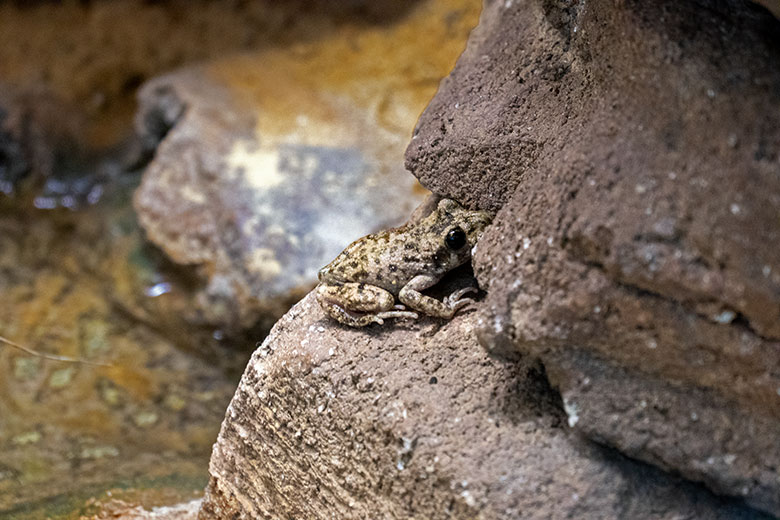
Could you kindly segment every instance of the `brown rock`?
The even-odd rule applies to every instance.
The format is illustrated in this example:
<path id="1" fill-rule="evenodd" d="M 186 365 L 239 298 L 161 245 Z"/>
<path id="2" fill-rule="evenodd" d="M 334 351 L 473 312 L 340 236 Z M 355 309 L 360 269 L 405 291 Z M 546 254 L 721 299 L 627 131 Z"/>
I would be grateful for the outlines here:
<path id="1" fill-rule="evenodd" d="M 780 22 L 760 7 L 740 2 L 567 2 L 510 0 L 486 2 L 481 21 L 459 62 L 421 118 L 407 154 L 407 165 L 427 188 L 476 207 L 502 209 L 480 245 L 474 264 L 479 281 L 489 291 L 479 335 L 487 348 L 506 353 L 514 349 L 543 361 L 551 382 L 561 391 L 572 426 L 633 456 L 703 482 L 718 492 L 741 496 L 755 506 L 780 515 L 780 181 L 780 118 L 774 107 L 780 106 Z"/>
<path id="2" fill-rule="evenodd" d="M 606 518 L 659 519 L 685 518 L 730 519 L 763 517 L 748 509 L 716 497 L 700 487 L 687 483 L 589 442 L 567 428 L 557 395 L 548 387 L 538 367 L 492 360 L 477 343 L 474 334 L 478 316 L 468 309 L 446 323 L 426 319 L 358 330 L 333 325 L 310 294 L 281 319 L 249 364 L 228 411 L 210 463 L 211 479 L 199 519 L 328 518 L 510 519 Z"/>

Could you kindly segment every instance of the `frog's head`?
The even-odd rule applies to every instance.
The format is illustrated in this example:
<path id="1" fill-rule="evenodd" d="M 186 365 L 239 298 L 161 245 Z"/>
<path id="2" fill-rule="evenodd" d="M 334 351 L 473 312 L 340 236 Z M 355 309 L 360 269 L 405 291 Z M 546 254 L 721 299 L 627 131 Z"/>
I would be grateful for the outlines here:
<path id="1" fill-rule="evenodd" d="M 427 218 L 431 224 L 431 231 L 438 237 L 435 258 L 435 262 L 445 270 L 453 269 L 469 260 L 473 249 L 485 229 L 492 220 L 492 215 L 486 211 L 468 210 L 453 200 L 443 199 L 439 203 L 434 213 Z"/>

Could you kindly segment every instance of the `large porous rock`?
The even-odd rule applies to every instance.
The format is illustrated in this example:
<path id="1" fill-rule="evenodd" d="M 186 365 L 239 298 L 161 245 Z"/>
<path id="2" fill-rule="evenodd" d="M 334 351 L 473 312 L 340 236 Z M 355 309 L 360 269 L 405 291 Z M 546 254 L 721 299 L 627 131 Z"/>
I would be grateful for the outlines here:
<path id="1" fill-rule="evenodd" d="M 632 461 L 584 439 L 568 427 L 556 393 L 549 388 L 538 366 L 494 360 L 479 346 L 475 334 L 479 317 L 474 308 L 467 308 L 448 323 L 429 319 L 356 329 L 335 325 L 321 310 L 312 293 L 285 315 L 250 361 L 227 413 L 210 464 L 211 478 L 199 519 L 368 519 L 535 519 L 600 518 L 663 519 L 683 518 L 710 519 L 763 518 L 760 514 L 646 465 Z"/>
<path id="2" fill-rule="evenodd" d="M 703 482 L 717 492 L 743 497 L 751 504 L 780 516 L 780 112 L 780 22 L 761 6 L 740 1 L 587 1 L 489 0 L 465 52 L 420 120 L 406 162 L 427 188 L 475 207 L 501 209 L 474 258 L 477 277 L 488 293 L 479 332 L 482 343 L 493 352 L 541 359 L 552 385 L 560 391 L 572 427 L 629 455 Z"/>
<path id="3" fill-rule="evenodd" d="M 450 70 L 480 9 L 474 0 L 425 1 L 408 18 L 361 31 L 346 31 L 311 43 L 231 57 L 155 79 L 142 87 L 138 128 L 146 149 L 155 153 L 135 197 L 135 207 L 149 238 L 177 263 L 198 266 L 207 284 L 195 306 L 203 321 L 234 330 L 251 326 L 263 315 L 277 318 L 316 281 L 316 272 L 355 238 L 402 221 L 426 194 L 403 168 L 403 153 L 416 117 L 435 91 L 438 80 Z M 432 20 L 439 20 L 437 27 L 417 37 Z M 426 56 L 415 63 L 413 56 Z"/>

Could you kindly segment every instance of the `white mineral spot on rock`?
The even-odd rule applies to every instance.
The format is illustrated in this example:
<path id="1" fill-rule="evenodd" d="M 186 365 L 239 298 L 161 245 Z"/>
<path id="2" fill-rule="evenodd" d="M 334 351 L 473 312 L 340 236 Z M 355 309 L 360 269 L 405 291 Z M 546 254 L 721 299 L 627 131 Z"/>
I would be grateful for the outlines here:
<path id="1" fill-rule="evenodd" d="M 669 174 L 667 175 L 670 180 L 674 180 L 678 177 L 677 176 L 676 172 L 671 171 L 671 172 L 667 173 Z"/>
<path id="2" fill-rule="evenodd" d="M 523 237 L 523 249 L 527 250 L 530 246 L 531 245 L 531 241 L 529 238 L 525 237 L 524 239 Z"/>
<path id="3" fill-rule="evenodd" d="M 179 192 L 183 199 L 184 199 L 195 204 L 203 204 L 207 202 L 206 196 L 202 192 L 195 189 L 193 187 L 191 184 L 185 184 L 179 188 Z"/>
<path id="4" fill-rule="evenodd" d="M 653 349 L 657 348 L 657 342 L 655 339 L 651 339 L 647 341 L 647 344 L 648 348 Z"/>
<path id="5" fill-rule="evenodd" d="M 498 333 L 502 332 L 504 323 L 503 322 L 504 320 L 502 315 L 498 314 L 497 313 L 494 317 L 493 322 L 493 328 L 496 333 Z"/>
<path id="6" fill-rule="evenodd" d="M 647 407 L 647 402 L 646 400 L 642 400 L 641 402 L 640 400 L 640 408 L 644 409 L 645 408 Z"/>
<path id="7" fill-rule="evenodd" d="M 326 329 L 322 326 L 318 326 L 316 330 L 317 330 L 317 332 L 321 333 L 325 332 Z"/>
<path id="8" fill-rule="evenodd" d="M 598 306 L 594 306 L 593 311 L 595 314 L 599 314 L 601 311 L 601 307 L 597 305 Z"/>
<path id="9" fill-rule="evenodd" d="M 317 412 L 320 413 L 321 413 L 325 410 L 325 406 L 324 404 L 320 404 L 317 408 Z"/>
<path id="10" fill-rule="evenodd" d="M 762 268 L 762 273 L 764 277 L 769 277 L 771 273 L 772 269 L 771 266 L 767 265 L 764 265 Z"/>
<path id="11" fill-rule="evenodd" d="M 253 188 L 259 190 L 266 190 L 280 184 L 284 181 L 284 177 L 278 170 L 279 156 L 277 150 L 264 150 L 259 148 L 254 141 L 241 140 L 234 143 L 233 147 L 227 158 L 228 168 L 234 170 L 243 170 L 246 182 Z"/>
<path id="12" fill-rule="evenodd" d="M 328 352 L 328 356 L 331 357 L 335 354 L 335 350 L 334 348 L 330 348 Z"/>
<path id="13" fill-rule="evenodd" d="M 728 310 L 724 310 L 718 314 L 713 317 L 714 321 L 721 324 L 726 324 L 730 323 L 734 320 L 736 316 L 735 312 Z"/>
<path id="14" fill-rule="evenodd" d="M 552 246 L 554 241 L 552 236 L 551 236 L 547 238 L 547 244 L 548 246 Z"/>
<path id="15" fill-rule="evenodd" d="M 741 213 L 741 208 L 738 204 L 734 203 L 733 202 L 730 206 L 730 210 L 733 215 L 737 215 Z"/>
<path id="16" fill-rule="evenodd" d="M 635 192 L 638 194 L 642 194 L 646 193 L 647 189 L 648 189 L 646 185 L 642 184 L 636 184 L 635 187 Z"/>
<path id="17" fill-rule="evenodd" d="M 735 461 L 736 459 L 736 455 L 732 454 L 728 454 L 723 456 L 723 458 L 724 462 L 728 465 L 732 465 Z"/>
<path id="18" fill-rule="evenodd" d="M 691 420 L 695 422 L 696 421 L 698 421 L 698 415 L 696 412 L 692 412 L 690 415 Z"/>
<path id="19" fill-rule="evenodd" d="M 578 405 L 576 403 L 568 401 L 568 399 L 564 398 L 564 410 L 568 417 L 568 423 L 570 427 L 574 427 L 578 423 L 579 419 L 578 413 L 579 411 Z"/>
<path id="20" fill-rule="evenodd" d="M 476 505 L 476 501 L 468 490 L 465 490 L 461 492 L 461 496 L 469 507 L 473 507 Z"/>
<path id="21" fill-rule="evenodd" d="M 737 135 L 732 133 L 733 134 L 729 134 L 727 141 L 728 145 L 732 148 L 735 148 L 738 144 L 738 137 Z"/>
<path id="22" fill-rule="evenodd" d="M 777 395 L 780 396 L 780 387 L 778 387 L 776 391 Z"/>

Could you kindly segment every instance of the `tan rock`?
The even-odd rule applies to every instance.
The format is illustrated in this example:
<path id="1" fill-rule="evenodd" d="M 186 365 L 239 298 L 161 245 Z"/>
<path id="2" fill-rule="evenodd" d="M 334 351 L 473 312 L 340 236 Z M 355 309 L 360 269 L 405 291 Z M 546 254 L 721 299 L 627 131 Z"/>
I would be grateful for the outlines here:
<path id="1" fill-rule="evenodd" d="M 229 409 L 211 458 L 211 479 L 199 519 L 360 518 L 436 519 L 681 518 L 721 519 L 754 518 L 755 513 L 650 467 L 629 460 L 584 439 L 568 428 L 556 393 L 548 387 L 538 367 L 492 360 L 476 342 L 477 313 L 471 307 L 448 323 L 426 319 L 358 330 L 335 325 L 322 311 L 311 294 L 281 319 L 250 361 Z"/>

